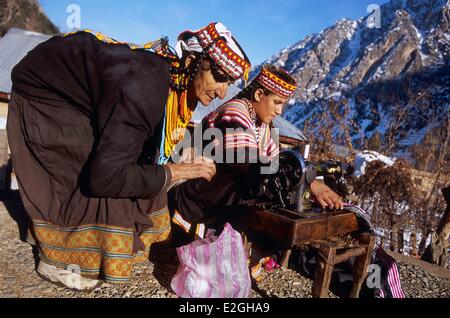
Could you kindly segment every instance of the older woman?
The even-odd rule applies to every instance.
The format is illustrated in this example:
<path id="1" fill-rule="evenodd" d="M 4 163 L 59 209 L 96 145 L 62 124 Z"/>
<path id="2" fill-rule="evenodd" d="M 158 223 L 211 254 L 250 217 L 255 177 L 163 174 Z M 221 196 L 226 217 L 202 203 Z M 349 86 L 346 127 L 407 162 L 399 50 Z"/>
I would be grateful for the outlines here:
<path id="1" fill-rule="evenodd" d="M 208 105 L 215 98 L 225 96 L 230 83 L 248 74 L 250 64 L 244 52 L 225 26 L 219 23 L 213 23 L 201 30 L 181 33 L 175 53 L 170 50 L 166 39 L 149 43 L 141 47 L 113 40 L 99 33 L 84 31 L 53 38 L 37 47 L 16 66 L 12 73 L 13 91 L 7 127 L 13 165 L 18 179 L 21 196 L 31 221 L 29 240 L 36 245 L 40 253 L 39 274 L 49 280 L 77 289 L 95 288 L 100 278 L 113 283 L 122 283 L 130 281 L 133 263 L 147 260 L 151 243 L 165 240 L 170 230 L 170 219 L 167 208 L 167 189 L 179 180 L 202 178 L 209 181 L 216 172 L 214 163 L 202 159 L 186 164 L 168 164 L 173 148 L 180 140 L 173 131 L 185 128 L 198 102 Z M 74 278 L 72 271 L 78 271 L 82 275 Z"/>
<path id="2" fill-rule="evenodd" d="M 282 114 L 284 107 L 294 93 L 297 87 L 296 81 L 286 72 L 282 69 L 271 65 L 265 65 L 252 82 L 240 93 L 233 99 L 226 103 L 210 114 L 202 121 L 201 129 L 202 135 L 211 128 L 218 130 L 222 133 L 223 140 L 214 139 L 215 151 L 212 156 L 223 160 L 218 166 L 218 173 L 208 182 L 201 180 L 193 180 L 174 188 L 170 193 L 170 204 L 173 215 L 173 222 L 186 232 L 202 236 L 203 228 L 199 226 L 192 226 L 191 223 L 198 224 L 214 216 L 214 211 L 223 206 L 246 204 L 252 201 L 248 195 L 246 186 L 249 182 L 248 168 L 250 163 L 263 162 L 270 162 L 279 154 L 279 146 L 274 137 L 271 128 L 273 119 L 277 116 Z M 314 182 L 311 187 L 312 194 L 322 207 L 342 209 L 343 205 L 341 198 L 328 187 L 322 183 Z M 208 148 L 206 140 L 199 152 L 204 153 Z M 217 151 L 222 155 L 217 157 Z"/>

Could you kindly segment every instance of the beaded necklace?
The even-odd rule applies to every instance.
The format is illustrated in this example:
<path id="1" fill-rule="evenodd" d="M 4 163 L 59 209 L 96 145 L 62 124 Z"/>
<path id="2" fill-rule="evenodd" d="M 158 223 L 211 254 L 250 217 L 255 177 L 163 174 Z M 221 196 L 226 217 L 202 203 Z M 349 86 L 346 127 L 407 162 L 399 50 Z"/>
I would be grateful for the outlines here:
<path id="1" fill-rule="evenodd" d="M 256 111 L 253 105 L 249 100 L 244 98 L 243 100 L 245 101 L 247 108 L 249 112 L 251 121 L 252 121 L 253 127 L 252 127 L 256 135 L 257 143 L 260 148 L 261 144 L 261 126 L 260 128 L 257 124 L 257 120 L 258 122 Z"/>

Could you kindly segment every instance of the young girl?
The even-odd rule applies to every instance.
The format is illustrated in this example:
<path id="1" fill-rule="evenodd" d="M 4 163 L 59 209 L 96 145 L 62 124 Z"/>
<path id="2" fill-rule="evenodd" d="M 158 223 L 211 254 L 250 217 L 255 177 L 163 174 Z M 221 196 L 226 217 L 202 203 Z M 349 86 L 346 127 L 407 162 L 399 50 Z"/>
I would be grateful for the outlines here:
<path id="1" fill-rule="evenodd" d="M 215 216 L 221 208 L 225 207 L 250 204 L 252 200 L 246 196 L 249 180 L 248 169 L 250 163 L 268 163 L 274 160 L 280 151 L 275 132 L 272 128 L 272 122 L 275 117 L 281 115 L 285 106 L 297 88 L 297 83 L 287 72 L 280 68 L 272 65 L 265 65 L 249 86 L 239 93 L 236 97 L 205 117 L 201 124 L 202 139 L 207 139 L 206 135 L 216 135 L 212 142 L 215 147 L 212 156 L 217 164 L 217 173 L 210 182 L 203 180 L 191 180 L 177 187 L 170 192 L 169 203 L 173 217 L 172 221 L 186 232 L 193 234 L 197 231 L 197 235 L 201 237 L 202 226 L 192 227 L 191 223 L 199 224 L 207 221 Z M 323 208 L 327 207 L 341 209 L 343 204 L 339 196 L 322 183 L 314 182 L 311 187 L 311 192 Z M 209 148 L 204 142 L 202 152 L 205 157 Z"/>

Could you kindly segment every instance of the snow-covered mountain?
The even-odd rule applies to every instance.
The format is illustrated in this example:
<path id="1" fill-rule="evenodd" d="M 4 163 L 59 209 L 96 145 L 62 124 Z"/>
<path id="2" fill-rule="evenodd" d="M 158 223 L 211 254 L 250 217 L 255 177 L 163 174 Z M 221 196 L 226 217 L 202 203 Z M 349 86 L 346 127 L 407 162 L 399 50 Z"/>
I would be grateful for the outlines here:
<path id="1" fill-rule="evenodd" d="M 350 110 L 346 116 L 353 124 L 351 135 L 355 144 L 377 132 L 385 136 L 393 121 L 400 119 L 402 133 L 396 134 L 396 142 L 406 146 L 420 142 L 425 133 L 431 128 L 441 125 L 444 117 L 449 113 L 450 81 L 450 0 L 393 0 L 381 7 L 381 21 L 379 29 L 368 16 L 355 21 L 343 19 L 318 34 L 313 34 L 285 49 L 265 62 L 281 66 L 291 73 L 299 82 L 300 88 L 284 114 L 285 118 L 301 128 L 306 119 L 314 120 L 325 104 L 347 100 Z M 260 70 L 261 65 L 253 69 L 253 75 Z"/>

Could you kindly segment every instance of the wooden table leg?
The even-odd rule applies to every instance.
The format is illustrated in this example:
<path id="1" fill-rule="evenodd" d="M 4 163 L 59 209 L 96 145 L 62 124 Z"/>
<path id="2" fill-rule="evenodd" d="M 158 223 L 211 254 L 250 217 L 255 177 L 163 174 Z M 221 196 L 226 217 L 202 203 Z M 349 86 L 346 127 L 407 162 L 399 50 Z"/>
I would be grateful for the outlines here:
<path id="1" fill-rule="evenodd" d="M 243 240 L 244 249 L 247 255 L 248 259 L 250 259 L 252 252 L 252 242 L 249 241 L 247 235 L 245 233 L 241 233 Z"/>
<path id="2" fill-rule="evenodd" d="M 367 277 L 368 273 L 368 268 L 371 262 L 372 254 L 376 239 L 375 236 L 371 235 L 367 233 L 360 234 L 359 241 L 360 245 L 366 247 L 366 253 L 360 256 L 356 257 L 354 265 L 354 282 L 352 290 L 349 298 L 358 298 L 362 287 L 362 285 Z"/>
<path id="3" fill-rule="evenodd" d="M 336 248 L 324 245 L 322 245 L 319 250 L 317 257 L 316 255 L 317 262 L 317 266 L 315 271 L 315 275 L 312 290 L 312 296 L 315 298 L 327 298 L 329 290 L 333 268 L 334 266 L 333 261 L 336 254 Z"/>
<path id="4" fill-rule="evenodd" d="M 288 268 L 290 256 L 291 256 L 292 251 L 290 248 L 289 250 L 285 250 L 282 255 L 280 263 L 281 268 L 286 269 Z"/>

